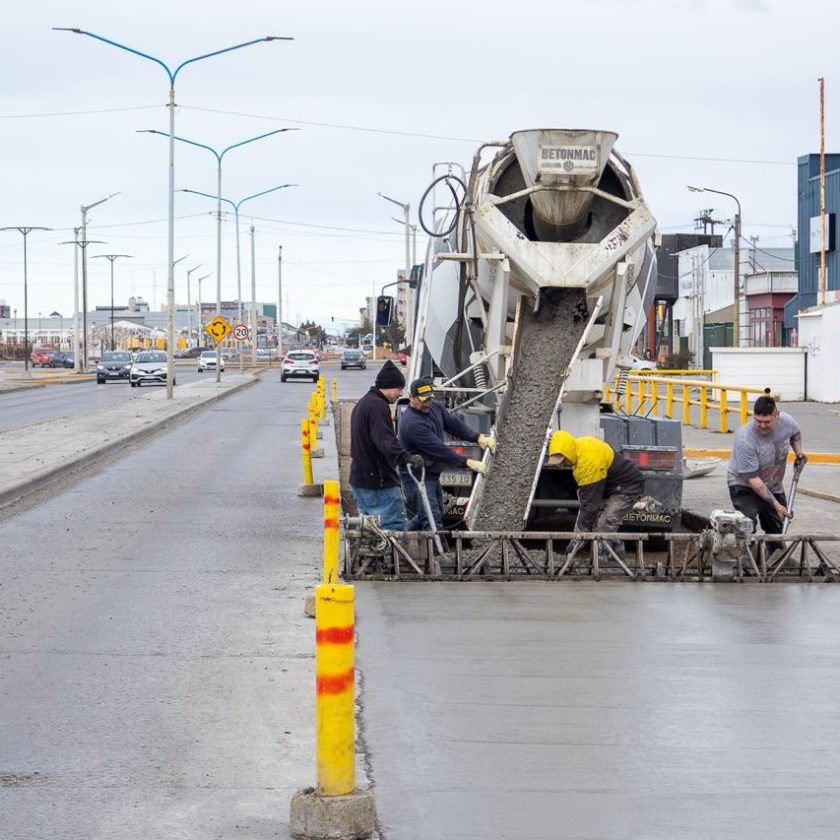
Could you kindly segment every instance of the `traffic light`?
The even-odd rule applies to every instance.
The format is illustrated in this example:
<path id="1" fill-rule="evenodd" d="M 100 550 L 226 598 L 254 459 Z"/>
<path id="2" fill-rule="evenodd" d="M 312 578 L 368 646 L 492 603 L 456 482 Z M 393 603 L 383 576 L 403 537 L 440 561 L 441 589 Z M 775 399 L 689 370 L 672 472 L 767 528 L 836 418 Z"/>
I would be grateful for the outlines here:
<path id="1" fill-rule="evenodd" d="M 379 327 L 387 327 L 391 324 L 393 307 L 394 300 L 392 296 L 378 296 L 377 302 L 376 315 L 376 325 Z"/>

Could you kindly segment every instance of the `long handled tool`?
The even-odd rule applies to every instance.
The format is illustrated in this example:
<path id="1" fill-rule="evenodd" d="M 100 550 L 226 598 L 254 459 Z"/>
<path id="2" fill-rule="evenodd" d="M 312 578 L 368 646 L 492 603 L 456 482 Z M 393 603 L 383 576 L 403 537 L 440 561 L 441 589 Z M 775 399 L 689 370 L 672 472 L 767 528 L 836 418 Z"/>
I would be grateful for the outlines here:
<path id="1" fill-rule="evenodd" d="M 795 502 L 797 489 L 800 476 L 805 464 L 804 460 L 800 462 L 798 458 L 794 465 L 794 470 L 791 484 L 791 488 L 787 506 L 789 516 L 785 518 L 782 529 L 781 534 L 785 535 L 787 531 L 793 515 L 793 510 Z"/>
<path id="2" fill-rule="evenodd" d="M 442 542 L 436 528 L 436 524 L 431 509 L 431 507 L 425 485 L 425 465 L 421 467 L 419 480 L 414 474 L 410 463 L 407 467 L 408 473 L 415 483 L 423 505 L 429 529 L 433 534 L 434 543 L 440 555 L 445 554 Z"/>

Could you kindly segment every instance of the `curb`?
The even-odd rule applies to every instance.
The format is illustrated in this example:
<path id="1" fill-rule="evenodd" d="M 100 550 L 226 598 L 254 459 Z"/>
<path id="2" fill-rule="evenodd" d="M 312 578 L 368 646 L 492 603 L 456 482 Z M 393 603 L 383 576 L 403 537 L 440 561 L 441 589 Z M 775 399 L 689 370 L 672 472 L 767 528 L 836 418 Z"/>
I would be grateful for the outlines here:
<path id="1" fill-rule="evenodd" d="M 683 456 L 695 458 L 700 457 L 715 457 L 725 460 L 729 460 L 731 453 L 731 449 L 691 448 L 683 448 Z M 836 453 L 815 453 L 807 452 L 808 464 L 817 464 L 840 465 L 840 454 Z M 791 452 L 788 457 L 788 462 L 791 463 L 796 459 Z"/>

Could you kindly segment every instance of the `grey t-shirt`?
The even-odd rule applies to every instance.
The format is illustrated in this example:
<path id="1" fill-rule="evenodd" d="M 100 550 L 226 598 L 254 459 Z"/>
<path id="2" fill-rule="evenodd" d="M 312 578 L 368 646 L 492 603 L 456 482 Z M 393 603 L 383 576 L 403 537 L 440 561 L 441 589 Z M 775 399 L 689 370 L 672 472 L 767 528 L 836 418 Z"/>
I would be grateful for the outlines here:
<path id="1" fill-rule="evenodd" d="M 772 433 L 765 435 L 760 434 L 752 421 L 738 430 L 735 437 L 727 475 L 728 485 L 749 486 L 749 478 L 760 477 L 771 492 L 782 492 L 787 455 L 789 454 L 791 437 L 800 432 L 798 424 L 788 413 L 780 412 L 776 426 Z"/>

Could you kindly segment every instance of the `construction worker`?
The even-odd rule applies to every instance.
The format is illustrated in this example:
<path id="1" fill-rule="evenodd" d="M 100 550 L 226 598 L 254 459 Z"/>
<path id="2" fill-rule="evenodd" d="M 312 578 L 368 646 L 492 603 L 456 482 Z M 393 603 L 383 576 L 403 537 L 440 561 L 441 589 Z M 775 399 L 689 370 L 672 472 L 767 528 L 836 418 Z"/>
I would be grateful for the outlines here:
<path id="1" fill-rule="evenodd" d="M 560 430 L 552 434 L 549 444 L 547 467 L 571 467 L 578 490 L 579 509 L 574 528 L 575 532 L 615 532 L 619 530 L 624 516 L 642 496 L 644 491 L 644 477 L 635 465 L 602 440 L 591 436 L 573 437 L 568 431 Z M 621 541 L 612 541 L 611 546 L 620 557 L 625 549 Z"/>
<path id="2" fill-rule="evenodd" d="M 765 534 L 777 534 L 782 532 L 785 518 L 792 518 L 792 512 L 788 510 L 783 482 L 788 452 L 791 447 L 796 457 L 796 464 L 800 469 L 807 461 L 802 445 L 800 428 L 792 416 L 779 410 L 773 397 L 767 395 L 756 398 L 752 420 L 738 430 L 735 436 L 727 475 L 730 497 L 734 507 L 754 522 L 754 528 L 759 521 Z M 779 543 L 767 544 L 770 551 L 780 547 Z"/>
<path id="3" fill-rule="evenodd" d="M 357 403 L 351 414 L 351 463 L 349 481 L 354 498 L 361 515 L 379 515 L 381 527 L 386 530 L 403 531 L 406 525 L 406 510 L 397 467 L 407 462 L 420 469 L 424 460 L 418 455 L 412 455 L 401 446 L 395 434 L 390 406 L 400 397 L 405 386 L 405 377 L 389 359 L 377 374 L 374 385 Z"/>
<path id="4" fill-rule="evenodd" d="M 399 420 L 398 439 L 406 450 L 422 457 L 425 468 L 424 483 L 436 530 L 441 530 L 443 525 L 443 495 L 439 476 L 446 465 L 468 468 L 480 474 L 486 474 L 488 468 L 480 461 L 463 457 L 444 443 L 444 432 L 458 439 L 475 443 L 495 454 L 497 441 L 492 436 L 479 434 L 466 425 L 434 400 L 433 383 L 430 378 L 420 378 L 411 383 L 409 391 L 409 405 Z M 400 471 L 408 512 L 412 517 L 406 530 L 426 530 L 430 529 L 417 484 L 408 473 L 405 464 Z M 421 474 L 412 466 L 412 471 L 418 480 Z"/>

